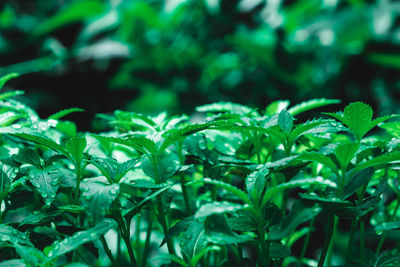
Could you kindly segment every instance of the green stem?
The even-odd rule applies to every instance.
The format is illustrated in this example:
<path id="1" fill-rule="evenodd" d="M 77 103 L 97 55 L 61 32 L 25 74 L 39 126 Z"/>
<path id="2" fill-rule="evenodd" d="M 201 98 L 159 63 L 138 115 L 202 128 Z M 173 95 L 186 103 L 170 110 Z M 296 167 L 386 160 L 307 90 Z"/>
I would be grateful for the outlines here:
<path id="1" fill-rule="evenodd" d="M 302 260 L 304 258 L 309 242 L 311 234 L 311 231 L 313 227 L 314 223 L 314 217 L 313 217 L 310 222 L 309 226 L 309 230 L 310 229 L 305 238 L 301 252 L 299 259 L 298 266 L 299 267 L 301 266 Z"/>
<path id="2" fill-rule="evenodd" d="M 337 231 L 337 230 L 339 219 L 337 216 L 334 216 L 334 220 L 333 231 L 331 238 L 331 241 L 329 245 L 327 254 L 326 261 L 329 267 L 331 264 L 331 258 L 335 239 Z"/>
<path id="3" fill-rule="evenodd" d="M 75 166 L 76 172 L 76 184 L 74 196 L 74 203 L 78 203 L 79 195 L 79 191 L 81 179 L 81 167 L 79 166 Z"/>
<path id="4" fill-rule="evenodd" d="M 323 246 L 322 250 L 318 264 L 318 267 L 323 267 L 324 265 L 325 260 L 329 247 L 331 241 L 332 233 L 333 235 L 334 218 L 335 216 L 332 212 L 328 217 L 328 221 L 325 233 L 325 237 Z"/>
<path id="5" fill-rule="evenodd" d="M 186 212 L 187 215 L 191 214 L 191 209 L 190 202 L 188 194 L 186 185 L 185 174 L 182 172 L 180 172 L 180 183 L 184 200 Z M 183 156 L 182 151 L 183 142 L 179 142 L 179 155 L 180 165 L 182 165 L 184 164 L 184 160 Z"/>
<path id="6" fill-rule="evenodd" d="M 152 228 L 153 220 L 153 213 L 152 208 L 149 212 L 148 224 L 147 227 L 146 234 L 146 238 L 141 262 L 141 266 L 146 266 L 148 254 L 149 254 L 149 250 L 151 237 Z"/>
<path id="7" fill-rule="evenodd" d="M 110 248 L 109 248 L 105 238 L 104 235 L 101 235 L 100 237 L 100 241 L 103 247 L 106 254 L 110 260 L 112 265 L 113 266 L 117 266 L 116 261 L 115 261 L 111 251 Z"/>
<path id="8" fill-rule="evenodd" d="M 165 236 L 169 233 L 169 229 L 167 220 L 166 215 L 163 210 L 163 205 L 161 195 L 157 196 L 157 204 L 159 216 L 159 220 Z M 167 241 L 167 245 L 169 254 L 173 255 L 177 254 L 175 252 L 173 241 L 174 240 L 170 239 Z"/>
<path id="9" fill-rule="evenodd" d="M 350 236 L 349 236 L 347 248 L 346 255 L 346 263 L 349 263 L 350 261 L 353 249 L 354 240 L 355 234 L 357 228 L 358 220 L 355 218 L 356 219 L 352 219 L 351 224 Z"/>
<path id="10" fill-rule="evenodd" d="M 360 236 L 360 256 L 361 260 L 365 259 L 365 223 L 362 219 L 360 222 L 360 230 L 359 228 Z"/>
<path id="11" fill-rule="evenodd" d="M 265 240 L 265 232 L 264 227 L 262 223 L 262 220 L 258 220 L 257 227 L 258 225 L 259 241 L 259 246 L 260 246 L 258 258 L 258 263 L 259 267 L 265 267 L 263 266 L 270 267 L 270 255 L 269 250 L 270 242 Z"/>
<path id="12" fill-rule="evenodd" d="M 123 239 L 128 251 L 129 256 L 131 264 L 132 267 L 136 267 L 138 266 L 136 260 L 133 250 L 132 245 L 130 241 L 130 227 L 124 219 L 120 213 L 118 217 L 117 216 L 117 221 L 121 235 L 122 239 Z"/>

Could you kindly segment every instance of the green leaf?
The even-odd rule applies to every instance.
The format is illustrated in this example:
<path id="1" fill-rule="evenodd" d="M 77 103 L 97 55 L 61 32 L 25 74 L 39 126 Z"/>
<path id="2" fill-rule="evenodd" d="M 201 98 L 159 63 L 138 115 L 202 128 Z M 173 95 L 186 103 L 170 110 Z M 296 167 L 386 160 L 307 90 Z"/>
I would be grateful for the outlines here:
<path id="1" fill-rule="evenodd" d="M 240 211 L 227 218 L 226 219 L 229 226 L 232 230 L 237 231 L 253 231 L 257 229 L 257 224 L 255 219 L 252 213 L 246 210 L 242 211 Z"/>
<path id="2" fill-rule="evenodd" d="M 67 140 L 65 147 L 70 154 L 75 164 L 75 168 L 80 168 L 82 163 L 83 157 L 83 153 L 86 147 L 87 143 L 86 138 L 82 136 L 78 137 L 73 137 Z"/>
<path id="3" fill-rule="evenodd" d="M 144 155 L 142 159 L 141 165 L 143 172 L 147 175 L 151 177 L 158 183 L 165 181 L 172 176 L 179 170 L 180 164 L 179 158 L 176 152 L 168 149 L 154 155 Z"/>
<path id="4" fill-rule="evenodd" d="M 85 109 L 77 108 L 68 108 L 70 109 L 65 109 L 57 112 L 49 116 L 48 119 L 57 120 L 61 119 L 61 118 L 66 116 L 72 113 L 79 112 L 83 112 L 84 110 Z"/>
<path id="5" fill-rule="evenodd" d="M 39 266 L 40 264 L 41 263 L 45 261 L 45 256 L 42 251 L 39 250 L 33 247 L 25 246 L 21 246 L 21 245 L 17 243 L 15 244 L 14 244 L 16 251 L 18 254 L 28 266 Z"/>
<path id="6" fill-rule="evenodd" d="M 280 100 L 278 101 L 274 101 L 272 102 L 266 107 L 265 111 L 265 115 L 270 116 L 280 112 L 288 107 L 290 103 L 290 101 L 286 100 Z"/>
<path id="7" fill-rule="evenodd" d="M 269 173 L 269 171 L 268 166 L 264 166 L 264 167 L 249 174 L 246 178 L 246 187 L 249 197 L 253 202 L 254 203 L 258 203 L 261 197 L 264 192 L 266 183 L 266 177 Z"/>
<path id="8" fill-rule="evenodd" d="M 170 186 L 165 186 L 165 187 L 158 190 L 154 192 L 148 196 L 139 203 L 132 208 L 124 212 L 123 216 L 124 216 L 129 222 L 131 218 L 136 215 L 145 204 L 159 195 L 170 188 Z"/>
<path id="9" fill-rule="evenodd" d="M 104 8 L 101 2 L 92 0 L 85 0 L 83 1 L 75 2 L 68 6 L 63 9 L 52 17 L 44 21 L 36 27 L 32 33 L 33 36 L 37 37 L 45 35 L 51 32 L 60 28 L 79 21 L 95 16 L 100 15 Z"/>
<path id="10" fill-rule="evenodd" d="M 375 226 L 375 231 L 387 231 L 391 230 L 398 229 L 400 228 L 400 221 L 394 221 L 390 222 L 383 222 L 376 225 Z"/>
<path id="11" fill-rule="evenodd" d="M 121 144 L 126 146 L 131 147 L 143 153 L 155 153 L 157 149 L 156 150 L 156 145 L 154 141 L 145 133 L 135 133 L 131 134 L 123 135 L 119 137 L 112 137 L 108 136 L 96 135 L 92 134 L 93 137 L 101 141 L 102 141 Z"/>
<path id="12" fill-rule="evenodd" d="M 25 267 L 27 266 L 22 259 L 14 259 L 10 260 L 7 260 L 3 261 L 0 263 L 0 267 Z"/>
<path id="13" fill-rule="evenodd" d="M 203 224 L 196 220 L 195 220 L 193 216 L 193 219 L 184 233 L 180 235 L 179 240 L 181 251 L 184 256 L 188 259 L 192 259 L 195 255 L 205 247 L 206 247 L 207 243 L 204 232 L 204 228 Z"/>
<path id="14" fill-rule="evenodd" d="M 57 216 L 61 215 L 64 212 L 57 210 L 50 211 L 44 210 L 37 210 L 39 211 L 35 211 L 27 216 L 20 222 L 20 226 L 28 224 L 31 225 L 38 225 L 42 224 L 43 225 L 48 222 L 52 221 Z"/>
<path id="15" fill-rule="evenodd" d="M 55 151 L 59 152 L 68 157 L 69 157 L 69 152 L 66 150 L 60 145 L 55 142 L 44 135 L 38 133 L 26 128 L 22 129 L 15 128 L 11 127 L 2 127 L 4 128 L 0 128 L 0 133 L 13 135 L 19 138 L 39 144 L 54 150 Z"/>
<path id="16" fill-rule="evenodd" d="M 387 153 L 364 162 L 358 164 L 353 168 L 347 172 L 346 177 L 347 180 L 351 179 L 356 173 L 360 171 L 369 167 L 373 167 L 375 166 L 387 164 L 392 162 L 399 161 L 400 159 L 400 151 L 396 151 L 394 152 Z"/>
<path id="17" fill-rule="evenodd" d="M 43 166 L 43 164 L 40 156 L 37 151 L 29 148 L 23 148 L 18 151 L 18 154 L 14 155 L 13 158 L 15 160 L 18 162 L 28 164 L 30 164 L 39 168 Z"/>
<path id="18" fill-rule="evenodd" d="M 332 180 L 325 179 L 322 177 L 318 177 L 314 178 L 308 178 L 293 180 L 286 183 L 283 183 L 273 187 L 268 188 L 264 194 L 261 207 L 264 207 L 269 200 L 270 200 L 272 196 L 281 191 L 288 189 L 299 187 L 307 187 L 312 185 L 315 186 L 317 185 L 323 187 L 329 187 L 336 188 L 337 184 L 331 181 Z"/>
<path id="19" fill-rule="evenodd" d="M 209 216 L 208 216 L 204 222 L 204 227 L 206 239 L 210 242 L 216 244 L 224 245 L 241 243 L 246 242 L 253 238 L 249 236 L 242 236 L 238 235 L 231 230 L 223 214 L 214 214 Z"/>
<path id="20" fill-rule="evenodd" d="M 161 254 L 159 255 L 158 255 L 153 258 L 152 257 L 152 261 L 157 263 L 157 266 L 169 265 L 172 262 L 179 264 L 182 266 L 186 267 L 187 266 L 186 262 L 179 257 L 175 255 L 167 254 Z"/>
<path id="21" fill-rule="evenodd" d="M 301 224 L 308 221 L 317 215 L 322 209 L 316 206 L 308 208 L 301 206 L 298 201 L 293 207 L 289 215 L 278 224 L 271 227 L 269 232 L 268 239 L 276 241 L 280 240 L 289 235 L 293 231 Z"/>
<path id="22" fill-rule="evenodd" d="M 18 244 L 25 245 L 33 247 L 33 245 L 28 238 L 26 231 L 25 233 L 21 232 L 14 228 L 13 227 L 2 224 L 0 224 L 0 243 L 4 243 L 5 242 L 9 243 L 13 245 Z"/>
<path id="23" fill-rule="evenodd" d="M 57 166 L 51 166 L 43 169 L 41 168 L 33 167 L 29 172 L 29 179 L 30 181 L 41 195 L 46 205 L 50 205 L 54 199 L 56 195 L 62 176 L 61 172 L 59 172 Z"/>
<path id="24" fill-rule="evenodd" d="M 118 184 L 109 185 L 105 185 L 101 183 L 97 182 L 91 182 L 90 179 L 86 179 L 81 183 L 82 197 L 82 204 L 86 207 L 89 225 L 93 225 L 102 220 L 103 220 L 106 214 L 109 210 L 112 203 L 119 195 L 120 191 Z"/>
<path id="25" fill-rule="evenodd" d="M 289 134 L 293 127 L 293 117 L 287 110 L 283 110 L 279 113 L 278 118 L 278 124 L 283 131 L 287 134 Z"/>
<path id="26" fill-rule="evenodd" d="M 315 152 L 308 152 L 306 153 L 302 153 L 298 158 L 298 159 L 303 160 L 314 162 L 317 162 L 327 167 L 338 177 L 339 177 L 339 173 L 336 165 L 330 158 L 322 154 Z"/>
<path id="27" fill-rule="evenodd" d="M 337 209 L 351 205 L 353 204 L 349 201 L 342 200 L 336 197 L 320 197 L 314 193 L 309 194 L 301 193 L 299 194 L 301 198 L 309 200 L 313 202 L 313 203 L 317 203 L 324 207 L 334 208 Z"/>
<path id="28" fill-rule="evenodd" d="M 357 173 L 355 176 L 348 181 L 344 188 L 344 197 L 345 199 L 354 193 L 359 188 L 369 182 L 369 181 L 374 173 L 374 172 L 373 168 L 366 168 Z"/>
<path id="29" fill-rule="evenodd" d="M 86 230 L 77 232 L 75 234 L 60 241 L 56 241 L 48 248 L 47 253 L 48 258 L 51 260 L 76 249 L 80 246 L 88 242 L 98 240 L 100 236 L 101 236 L 114 227 L 115 227 L 116 223 L 114 221 L 106 220 L 96 224 L 93 228 L 90 228 Z"/>
<path id="30" fill-rule="evenodd" d="M 373 112 L 372 108 L 368 105 L 361 102 L 353 102 L 344 108 L 344 114 L 325 113 L 335 118 L 340 121 L 348 127 L 354 135 L 358 141 L 362 139 L 365 134 L 380 123 L 391 118 L 398 116 L 399 115 L 394 115 L 381 117 L 374 120 L 372 120 Z"/>
<path id="31" fill-rule="evenodd" d="M 18 175 L 19 169 L 16 163 L 13 161 L 9 159 L 3 159 L 5 160 L 0 160 L 0 168 L 1 166 L 0 173 L 0 195 L 3 199 L 7 193 L 10 189 L 9 187 L 10 185 Z"/>
<path id="32" fill-rule="evenodd" d="M 374 265 L 374 267 L 392 267 L 399 266 L 400 264 L 400 251 L 396 249 L 394 249 L 386 251 L 379 256 Z"/>
<path id="33" fill-rule="evenodd" d="M 196 219 L 204 218 L 213 214 L 218 214 L 227 212 L 230 213 L 234 212 L 248 208 L 248 206 L 246 205 L 237 204 L 229 202 L 213 202 L 202 205 L 196 213 L 195 216 Z"/>
<path id="34" fill-rule="evenodd" d="M 1 90 L 6 82 L 14 78 L 19 76 L 19 74 L 17 73 L 11 73 L 9 74 L 8 74 L 4 76 L 0 77 L 0 90 Z"/>
<path id="35" fill-rule="evenodd" d="M 102 158 L 91 155 L 90 158 L 90 162 L 98 168 L 104 176 L 108 179 L 110 183 L 116 182 L 118 183 L 123 176 L 137 163 L 136 159 L 129 160 L 123 163 L 118 163 L 115 159 L 111 158 Z"/>
<path id="36" fill-rule="evenodd" d="M 342 170 L 346 170 L 347 167 L 350 162 L 354 157 L 359 149 L 360 145 L 359 143 L 350 143 L 346 144 L 342 144 L 338 145 L 335 149 L 335 155 L 340 165 Z"/>
<path id="37" fill-rule="evenodd" d="M 22 91 L 16 90 L 18 91 L 12 91 L 1 94 L 0 95 L 0 101 L 2 101 L 15 96 L 24 94 L 26 92 Z"/>
<path id="38" fill-rule="evenodd" d="M 226 102 L 221 102 L 217 103 L 209 104 L 197 107 L 196 106 L 196 111 L 201 112 L 209 112 L 220 113 L 229 112 L 234 114 L 243 115 L 249 115 L 255 112 L 255 110 L 250 108 L 249 107 L 234 103 Z"/>
<path id="39" fill-rule="evenodd" d="M 195 217 L 191 216 L 177 222 L 174 226 L 170 228 L 168 234 L 166 235 L 165 236 L 160 245 L 161 248 L 168 240 L 169 240 L 173 237 L 185 231 L 194 220 L 194 218 Z"/>
<path id="40" fill-rule="evenodd" d="M 239 189 L 229 184 L 225 183 L 221 181 L 213 180 L 209 178 L 204 178 L 203 180 L 199 180 L 192 182 L 188 183 L 188 185 L 192 185 L 197 183 L 201 183 L 212 184 L 216 186 L 220 187 L 235 195 L 240 199 L 246 204 L 252 204 L 249 198 L 246 193 L 245 193 Z"/>
<path id="41" fill-rule="evenodd" d="M 280 259 L 288 257 L 291 255 L 291 251 L 288 247 L 281 244 L 280 243 L 272 242 L 270 246 L 270 257 L 276 259 L 276 258 Z"/>
<path id="42" fill-rule="evenodd" d="M 327 99 L 323 98 L 321 99 L 315 99 L 304 102 L 301 103 L 289 109 L 288 112 L 293 116 L 295 116 L 301 113 L 305 112 L 309 110 L 328 105 L 334 104 L 338 104 L 342 101 L 335 99 Z"/>

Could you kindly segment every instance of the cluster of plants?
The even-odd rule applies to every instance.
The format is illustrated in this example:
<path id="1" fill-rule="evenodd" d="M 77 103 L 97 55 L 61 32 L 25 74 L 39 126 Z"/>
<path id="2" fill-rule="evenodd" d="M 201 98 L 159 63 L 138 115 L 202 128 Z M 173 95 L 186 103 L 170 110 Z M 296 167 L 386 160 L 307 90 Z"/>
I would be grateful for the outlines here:
<path id="1" fill-rule="evenodd" d="M 337 104 L 337 100 L 315 99 L 290 107 L 288 101 L 273 102 L 262 111 L 238 104 L 221 102 L 197 107 L 198 117 L 160 115 L 151 117 L 136 113 L 117 110 L 112 114 L 98 114 L 110 124 L 110 131 L 98 133 L 79 132 L 73 122 L 63 119 L 70 113 L 83 111 L 77 108 L 63 110 L 44 119 L 39 117 L 33 109 L 11 98 L 24 92 L 14 91 L 0 94 L 0 203 L 0 266 L 221 266 L 397 266 L 400 260 L 398 237 L 400 196 L 398 172 L 400 124 L 395 115 L 373 118 L 373 109 L 361 102 L 350 103 L 343 112 L 327 113 L 307 121 L 297 121 L 295 116 L 322 106 Z M 16 74 L 10 74 L 0 79 L 0 87 Z M 379 135 L 368 132 L 381 128 Z"/>
<path id="2" fill-rule="evenodd" d="M 170 114 L 191 112 L 194 106 L 223 100 L 255 105 L 260 108 L 272 100 L 287 99 L 296 102 L 312 98 L 342 98 L 362 100 L 377 108 L 378 112 L 398 109 L 398 72 L 400 64 L 398 44 L 399 9 L 396 1 L 335 1 L 305 0 L 272 2 L 257 0 L 189 0 L 185 1 L 145 0 L 106 1 L 96 0 L 30 1 L 15 0 L 0 2 L 0 76 L 15 71 L 28 77 L 12 83 L 17 87 L 27 91 L 32 104 L 40 103 L 38 113 L 47 115 L 55 112 L 60 107 L 81 106 L 87 111 L 74 120 L 81 128 L 90 129 L 91 114 L 115 109 L 116 102 L 119 108 L 154 115 L 166 110 Z M 96 99 L 97 106 L 93 106 L 88 99 Z"/>

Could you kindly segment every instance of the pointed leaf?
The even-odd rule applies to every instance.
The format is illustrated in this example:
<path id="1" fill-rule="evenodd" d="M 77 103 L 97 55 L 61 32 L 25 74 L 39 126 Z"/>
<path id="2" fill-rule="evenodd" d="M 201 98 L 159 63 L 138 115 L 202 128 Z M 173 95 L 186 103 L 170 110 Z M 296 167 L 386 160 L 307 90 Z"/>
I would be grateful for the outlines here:
<path id="1" fill-rule="evenodd" d="M 261 207 L 264 207 L 269 200 L 270 200 L 272 196 L 278 192 L 288 189 L 305 186 L 311 186 L 311 185 L 315 186 L 317 185 L 323 187 L 329 187 L 336 188 L 337 184 L 331 181 L 332 180 L 325 179 L 322 177 L 317 177 L 315 178 L 308 178 L 293 180 L 289 182 L 280 184 L 276 186 L 268 188 L 263 197 L 262 203 Z"/>
<path id="2" fill-rule="evenodd" d="M 188 183 L 188 185 L 191 184 L 201 183 L 202 182 L 208 184 L 212 184 L 222 188 L 235 195 L 245 203 L 247 204 L 251 204 L 251 202 L 249 198 L 246 193 L 245 193 L 239 189 L 229 184 L 219 181 L 213 180 L 209 178 L 204 178 L 203 180 L 199 180 L 192 182 Z"/>
<path id="3" fill-rule="evenodd" d="M 180 166 L 179 158 L 176 152 L 167 149 L 162 152 L 158 154 L 154 155 L 144 155 L 142 159 L 141 165 L 143 172 L 147 175 L 151 177 L 158 183 L 165 181 L 170 177 L 174 175 L 178 170 Z"/>
<path id="4" fill-rule="evenodd" d="M 106 214 L 109 210 L 112 203 L 119 195 L 120 191 L 118 184 L 109 185 L 105 185 L 101 183 L 97 182 L 91 182 L 89 178 L 88 181 L 81 182 L 82 196 L 82 204 L 86 207 L 89 225 L 93 225 L 102 220 L 103 220 Z"/>
<path id="5" fill-rule="evenodd" d="M 39 266 L 40 264 L 41 263 L 45 261 L 45 256 L 42 251 L 37 249 L 33 247 L 25 246 L 21 246 L 21 245 L 17 243 L 15 244 L 14 244 L 16 251 L 18 254 L 24 261 L 28 266 Z"/>
<path id="6" fill-rule="evenodd" d="M 40 156 L 37 151 L 29 148 L 23 148 L 18 151 L 18 154 L 14 155 L 13 158 L 15 160 L 21 163 L 30 164 L 39 168 L 42 167 L 42 161 Z"/>
<path id="7" fill-rule="evenodd" d="M 124 212 L 123 216 L 129 220 L 130 219 L 137 214 L 140 210 L 145 204 L 159 195 L 170 188 L 170 185 L 169 185 L 154 192 L 148 196 L 135 206 L 132 208 Z"/>
<path id="8" fill-rule="evenodd" d="M 301 224 L 311 219 L 317 215 L 321 210 L 321 208 L 316 206 L 310 208 L 302 207 L 298 202 L 293 207 L 289 215 L 280 223 L 271 227 L 268 237 L 271 240 L 280 240 L 289 235 L 293 231 Z"/>
<path id="9" fill-rule="evenodd" d="M 34 167 L 29 171 L 29 175 L 30 181 L 41 195 L 46 205 L 50 205 L 54 199 L 60 183 L 62 175 L 58 170 L 56 166 L 51 166 L 44 169 L 40 168 Z"/>
<path id="10" fill-rule="evenodd" d="M 304 102 L 301 103 L 293 107 L 288 110 L 291 115 L 294 116 L 307 111 L 313 109 L 324 106 L 334 104 L 339 104 L 341 101 L 337 99 L 327 99 L 324 98 L 320 99 L 315 99 Z"/>
<path id="11" fill-rule="evenodd" d="M 387 164 L 392 162 L 399 161 L 400 159 L 400 151 L 395 151 L 397 152 L 392 152 L 381 155 L 374 158 L 365 162 L 360 163 L 356 166 L 347 172 L 346 176 L 347 178 L 345 179 L 350 179 L 358 172 L 369 167 L 373 167 L 375 166 Z"/>
<path id="12" fill-rule="evenodd" d="M 337 167 L 335 163 L 328 157 L 322 154 L 315 152 L 307 152 L 309 153 L 304 153 L 299 156 L 298 159 L 303 160 L 315 162 L 317 162 L 327 167 L 338 177 L 339 177 L 339 175 Z"/>
<path id="13" fill-rule="evenodd" d="M 196 111 L 201 112 L 210 112 L 221 113 L 228 112 L 241 115 L 248 115 L 254 112 L 255 112 L 255 110 L 243 105 L 227 102 L 218 102 L 220 103 L 215 103 L 196 107 Z"/>
<path id="14" fill-rule="evenodd" d="M 374 172 L 373 168 L 366 168 L 359 172 L 352 178 L 348 181 L 344 188 L 344 199 L 345 199 L 354 193 L 359 188 L 363 186 L 367 183 L 368 183 L 374 173 Z"/>
<path id="15" fill-rule="evenodd" d="M 83 158 L 83 153 L 86 147 L 87 143 L 86 138 L 82 136 L 78 136 L 80 137 L 73 137 L 67 140 L 65 147 L 66 147 L 67 151 L 71 154 L 72 158 L 74 161 L 77 168 L 80 168 Z"/>
<path id="16" fill-rule="evenodd" d="M 33 245 L 28 238 L 26 231 L 25 233 L 21 232 L 14 228 L 13 227 L 2 224 L 0 224 L 0 243 L 6 242 L 11 244 L 13 245 L 18 244 L 25 245 L 33 247 Z"/>
<path id="17" fill-rule="evenodd" d="M 209 216 L 208 216 L 204 222 L 204 227 L 206 238 L 211 243 L 224 245 L 241 243 L 246 242 L 253 238 L 249 236 L 242 236 L 238 235 L 231 230 L 223 214 L 214 214 Z"/>
<path id="18" fill-rule="evenodd" d="M 227 212 L 230 213 L 234 212 L 248 208 L 248 205 L 235 204 L 230 202 L 213 202 L 202 205 L 198 211 L 196 212 L 195 217 L 197 219 L 203 218 L 214 214 L 218 214 Z"/>
<path id="19" fill-rule="evenodd" d="M 50 259 L 54 259 L 64 254 L 74 250 L 85 243 L 97 240 L 108 231 L 113 228 L 116 224 L 114 221 L 106 220 L 96 224 L 93 228 L 90 228 L 86 230 L 77 232 L 73 236 L 68 237 L 61 241 L 55 241 L 48 250 L 47 255 Z"/>
<path id="20" fill-rule="evenodd" d="M 283 131 L 288 134 L 289 134 L 293 127 L 293 118 L 291 114 L 286 110 L 283 110 L 279 113 L 278 118 L 278 124 Z"/>
<path id="21" fill-rule="evenodd" d="M 6 75 L 5 75 L 1 77 L 0 78 L 0 90 L 1 90 L 6 82 L 14 78 L 19 76 L 19 74 L 17 73 L 11 73 Z"/>
<path id="22" fill-rule="evenodd" d="M 280 259 L 288 257 L 291 255 L 291 251 L 288 247 L 281 244 L 280 243 L 272 242 L 270 246 L 270 257 L 273 258 L 280 258 Z"/>
<path id="23" fill-rule="evenodd" d="M 84 110 L 85 109 L 77 108 L 68 108 L 70 109 L 65 109 L 58 112 L 49 116 L 48 119 L 58 120 L 72 113 L 79 112 L 83 112 Z"/>
<path id="24" fill-rule="evenodd" d="M 24 91 L 20 91 L 18 90 L 16 91 L 12 91 L 0 94 L 0 101 L 7 100 L 5 99 L 11 98 L 15 96 L 24 94 Z"/>
<path id="25" fill-rule="evenodd" d="M 0 133 L 13 135 L 19 138 L 39 144 L 54 150 L 55 151 L 59 152 L 68 157 L 69 155 L 68 151 L 66 150 L 60 145 L 55 142 L 44 135 L 40 134 L 29 129 L 21 129 L 10 127 L 2 127 L 4 128 L 0 128 Z"/>
<path id="26" fill-rule="evenodd" d="M 347 144 L 342 144 L 338 145 L 335 149 L 335 155 L 342 169 L 342 170 L 346 170 L 347 166 L 354 157 L 356 154 L 360 146 L 359 143 L 349 143 Z"/>

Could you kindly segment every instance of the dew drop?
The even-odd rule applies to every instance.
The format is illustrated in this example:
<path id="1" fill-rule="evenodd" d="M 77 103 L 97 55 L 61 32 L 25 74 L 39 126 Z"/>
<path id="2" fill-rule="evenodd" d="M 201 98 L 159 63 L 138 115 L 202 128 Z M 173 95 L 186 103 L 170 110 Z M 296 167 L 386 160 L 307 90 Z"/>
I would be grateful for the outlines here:
<path id="1" fill-rule="evenodd" d="M 198 143 L 198 147 L 202 150 L 205 150 L 207 148 L 206 143 L 204 140 L 200 140 Z"/>

